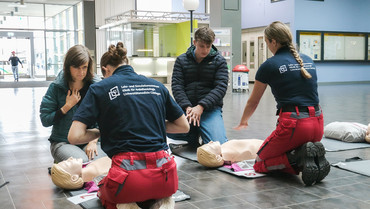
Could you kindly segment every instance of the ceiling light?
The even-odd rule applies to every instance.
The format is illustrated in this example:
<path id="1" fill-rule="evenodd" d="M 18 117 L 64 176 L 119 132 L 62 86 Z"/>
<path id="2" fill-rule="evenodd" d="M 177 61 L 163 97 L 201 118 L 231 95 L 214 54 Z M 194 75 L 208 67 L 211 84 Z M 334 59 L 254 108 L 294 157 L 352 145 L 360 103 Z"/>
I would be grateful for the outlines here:
<path id="1" fill-rule="evenodd" d="M 14 3 L 8 4 L 8 7 L 22 7 L 23 8 L 27 6 L 24 4 L 24 1 L 22 1 L 18 3 Z"/>

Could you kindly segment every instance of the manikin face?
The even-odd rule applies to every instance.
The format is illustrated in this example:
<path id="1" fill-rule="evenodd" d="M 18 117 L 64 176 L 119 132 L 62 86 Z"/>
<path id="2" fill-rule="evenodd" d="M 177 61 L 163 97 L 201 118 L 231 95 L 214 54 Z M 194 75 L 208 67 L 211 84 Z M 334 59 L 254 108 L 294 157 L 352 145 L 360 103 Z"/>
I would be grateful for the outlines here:
<path id="1" fill-rule="evenodd" d="M 79 176 L 81 175 L 82 171 L 82 159 L 76 159 L 71 157 L 66 160 L 59 163 L 58 164 L 60 167 L 72 176 L 76 175 Z"/>
<path id="2" fill-rule="evenodd" d="M 210 52 L 212 47 L 212 44 L 207 44 L 201 41 L 197 41 L 195 39 L 193 43 L 196 48 L 195 53 L 196 58 L 201 59 L 205 58 Z"/>
<path id="3" fill-rule="evenodd" d="M 206 150 L 216 155 L 221 155 L 221 147 L 220 142 L 216 141 L 216 142 L 211 141 L 207 144 L 206 145 L 205 147 L 204 145 L 205 150 Z"/>
<path id="4" fill-rule="evenodd" d="M 88 62 L 85 63 L 80 66 L 76 67 L 74 66 L 70 66 L 70 70 L 73 81 L 82 81 L 85 77 L 87 73 L 88 67 Z"/>

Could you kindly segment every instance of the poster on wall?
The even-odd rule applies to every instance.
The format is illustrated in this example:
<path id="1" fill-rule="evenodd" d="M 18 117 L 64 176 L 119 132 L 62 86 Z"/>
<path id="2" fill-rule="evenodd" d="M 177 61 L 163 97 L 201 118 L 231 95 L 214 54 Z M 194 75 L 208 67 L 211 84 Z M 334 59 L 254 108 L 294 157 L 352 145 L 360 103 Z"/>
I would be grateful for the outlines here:
<path id="1" fill-rule="evenodd" d="M 339 34 L 325 33 L 324 36 L 324 59 L 327 60 L 343 60 L 344 58 L 344 36 L 343 34 Z"/>
<path id="2" fill-rule="evenodd" d="M 365 35 L 361 34 L 351 34 L 331 33 L 324 33 L 324 60 L 365 60 Z"/>
<path id="3" fill-rule="evenodd" d="M 368 37 L 368 58 L 366 59 L 370 60 L 370 37 Z"/>
<path id="4" fill-rule="evenodd" d="M 304 54 L 305 54 L 312 58 L 310 59 L 317 60 L 321 60 L 321 33 L 313 33 L 307 32 L 304 32 L 300 33 L 300 39 L 299 37 L 300 42 L 299 44 L 300 48 L 299 51 Z"/>
<path id="5" fill-rule="evenodd" d="M 345 38 L 345 59 L 348 60 L 364 60 L 365 58 L 365 36 L 363 35 L 346 35 Z"/>

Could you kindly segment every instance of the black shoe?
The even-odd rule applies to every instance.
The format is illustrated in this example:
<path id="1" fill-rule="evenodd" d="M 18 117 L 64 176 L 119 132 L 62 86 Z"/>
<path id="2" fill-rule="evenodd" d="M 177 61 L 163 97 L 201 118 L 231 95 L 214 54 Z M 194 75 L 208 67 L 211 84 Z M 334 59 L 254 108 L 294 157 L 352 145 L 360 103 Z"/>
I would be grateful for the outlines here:
<path id="1" fill-rule="evenodd" d="M 181 148 L 185 146 L 187 146 L 187 144 L 173 144 L 171 143 L 168 145 L 171 151 L 175 149 Z"/>
<path id="2" fill-rule="evenodd" d="M 317 150 L 317 154 L 315 157 L 315 162 L 317 166 L 319 169 L 319 174 L 316 180 L 316 183 L 320 182 L 329 174 L 330 170 L 330 165 L 328 161 L 326 160 L 325 155 L 325 149 L 322 143 L 320 142 L 315 142 L 314 145 L 316 146 Z"/>
<path id="3" fill-rule="evenodd" d="M 317 149 L 318 149 L 312 142 L 308 142 L 300 147 L 299 153 L 300 157 L 299 161 L 298 166 L 302 168 L 302 179 L 304 183 L 306 186 L 310 186 L 315 183 L 319 176 L 319 168 L 315 162 L 315 158 L 317 155 Z"/>

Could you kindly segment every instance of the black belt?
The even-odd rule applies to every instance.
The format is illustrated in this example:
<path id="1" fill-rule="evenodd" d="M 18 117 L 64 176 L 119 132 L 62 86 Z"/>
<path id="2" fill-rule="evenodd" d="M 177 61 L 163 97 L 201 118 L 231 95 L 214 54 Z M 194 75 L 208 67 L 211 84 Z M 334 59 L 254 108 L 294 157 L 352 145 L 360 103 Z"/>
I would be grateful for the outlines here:
<path id="1" fill-rule="evenodd" d="M 307 106 L 285 106 L 281 108 L 281 113 L 282 112 L 296 112 L 296 107 L 297 107 L 299 112 L 309 112 L 309 110 Z M 315 111 L 316 111 L 320 110 L 320 106 L 319 105 L 315 105 L 317 106 L 314 106 Z M 279 115 L 280 111 L 280 110 L 277 110 L 277 115 Z"/>

